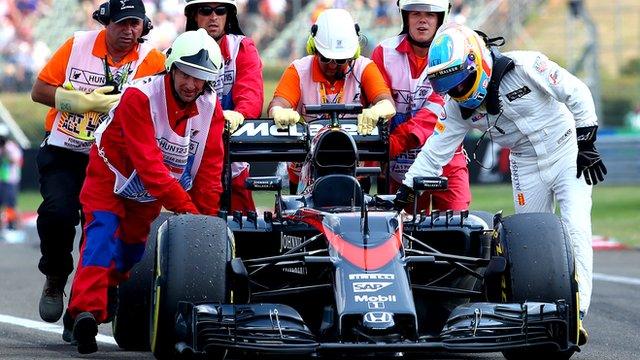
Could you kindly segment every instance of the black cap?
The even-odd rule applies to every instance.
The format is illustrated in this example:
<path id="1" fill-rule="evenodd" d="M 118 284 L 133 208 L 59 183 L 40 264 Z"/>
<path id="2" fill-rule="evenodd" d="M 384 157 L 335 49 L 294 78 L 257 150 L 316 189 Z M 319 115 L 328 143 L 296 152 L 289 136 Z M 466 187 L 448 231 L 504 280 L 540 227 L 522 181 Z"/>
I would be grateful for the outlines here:
<path id="1" fill-rule="evenodd" d="M 110 0 L 109 5 L 110 20 L 117 23 L 118 22 L 125 19 L 134 18 L 144 21 L 146 14 L 144 4 L 142 0 Z"/>

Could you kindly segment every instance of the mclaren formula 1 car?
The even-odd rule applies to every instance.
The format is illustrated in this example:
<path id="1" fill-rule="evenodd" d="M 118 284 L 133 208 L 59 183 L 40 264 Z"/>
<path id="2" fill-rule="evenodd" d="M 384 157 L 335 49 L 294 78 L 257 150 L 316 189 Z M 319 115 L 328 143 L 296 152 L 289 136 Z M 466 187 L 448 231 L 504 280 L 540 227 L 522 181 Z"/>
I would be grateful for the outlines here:
<path id="1" fill-rule="evenodd" d="M 156 222 L 145 258 L 135 270 L 131 280 L 120 288 L 120 305 L 113 327 L 119 346 L 130 349 L 150 347 L 157 358 L 200 358 L 301 356 L 335 358 L 361 356 L 409 356 L 433 352 L 501 352 L 508 359 L 568 359 L 578 350 L 578 304 L 573 255 L 568 233 L 558 217 L 551 214 L 522 214 L 505 217 L 487 212 L 436 210 L 429 213 L 400 214 L 393 209 L 392 195 L 368 195 L 362 188 L 357 177 L 376 175 L 380 168 L 360 168 L 360 161 L 388 161 L 388 135 L 381 126 L 369 136 L 357 135 L 355 119 L 343 119 L 344 114 L 361 112 L 360 105 L 324 105 L 307 107 L 307 113 L 325 114 L 320 120 L 278 131 L 271 120 L 247 121 L 227 142 L 227 161 L 280 161 L 303 162 L 301 194 L 283 195 L 280 177 L 249 178 L 247 185 L 252 191 L 267 190 L 276 192 L 274 209 L 261 214 L 221 213 L 219 217 L 192 215 L 165 215 Z M 446 178 L 417 178 L 415 189 L 431 190 L 446 189 Z"/>

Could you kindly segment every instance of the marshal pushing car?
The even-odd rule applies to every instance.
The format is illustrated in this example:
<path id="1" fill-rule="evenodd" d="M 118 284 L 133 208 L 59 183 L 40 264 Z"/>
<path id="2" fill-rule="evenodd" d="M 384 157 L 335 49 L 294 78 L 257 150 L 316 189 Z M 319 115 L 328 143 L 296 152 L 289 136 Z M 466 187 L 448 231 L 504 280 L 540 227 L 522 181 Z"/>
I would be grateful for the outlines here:
<path id="1" fill-rule="evenodd" d="M 395 212 L 391 195 L 370 195 L 364 192 L 357 177 L 376 175 L 380 168 L 360 168 L 361 161 L 388 161 L 388 135 L 382 126 L 370 136 L 357 135 L 355 120 L 342 117 L 362 111 L 360 105 L 322 105 L 307 108 L 307 113 L 326 114 L 318 120 L 283 131 L 276 129 L 271 120 L 248 121 L 227 141 L 229 161 L 303 161 L 302 191 L 295 195 L 282 195 L 280 177 L 251 178 L 246 182 L 249 189 L 276 191 L 274 208 L 261 214 L 221 213 L 219 217 L 192 215 L 166 215 L 149 244 L 153 248 L 120 291 L 120 307 L 114 325 L 114 337 L 123 348 L 144 348 L 148 342 L 156 358 L 243 358 L 250 355 L 279 358 L 304 356 L 326 358 L 389 355 L 399 356 L 435 352 L 501 352 L 508 359 L 567 359 L 580 349 L 577 345 L 579 320 L 574 260 L 567 231 L 557 216 L 550 214 L 523 214 L 504 217 L 479 211 L 438 211 L 408 214 Z M 416 178 L 415 189 L 446 189 L 446 178 Z"/>

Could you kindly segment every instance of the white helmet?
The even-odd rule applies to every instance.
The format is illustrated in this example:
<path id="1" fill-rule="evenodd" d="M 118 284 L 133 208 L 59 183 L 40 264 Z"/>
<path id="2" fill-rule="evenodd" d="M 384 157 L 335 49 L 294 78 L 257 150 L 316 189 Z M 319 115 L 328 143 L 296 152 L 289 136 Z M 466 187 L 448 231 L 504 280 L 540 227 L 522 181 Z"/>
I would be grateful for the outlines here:
<path id="1" fill-rule="evenodd" d="M 356 57 L 360 46 L 359 41 L 359 35 L 357 31 L 357 26 L 349 13 L 343 9 L 327 9 L 320 14 L 316 22 L 312 27 L 311 32 L 313 39 L 311 48 L 313 48 L 323 56 L 329 59 L 348 59 Z"/>
<path id="2" fill-rule="evenodd" d="M 443 13 L 439 18 L 439 25 L 443 24 L 449 13 L 451 5 L 449 0 L 398 0 L 398 7 L 401 12 L 408 11 L 420 11 L 438 13 Z M 403 14 L 403 29 L 407 26 L 406 21 Z"/>
<path id="3" fill-rule="evenodd" d="M 167 52 L 167 57 L 165 63 L 166 70 L 170 71 L 173 65 L 185 73 L 195 78 L 207 81 L 214 81 L 223 68 L 223 62 L 220 48 L 214 39 L 210 37 L 205 29 L 200 29 L 196 31 L 188 31 L 181 34 L 174 40 L 171 47 Z"/>

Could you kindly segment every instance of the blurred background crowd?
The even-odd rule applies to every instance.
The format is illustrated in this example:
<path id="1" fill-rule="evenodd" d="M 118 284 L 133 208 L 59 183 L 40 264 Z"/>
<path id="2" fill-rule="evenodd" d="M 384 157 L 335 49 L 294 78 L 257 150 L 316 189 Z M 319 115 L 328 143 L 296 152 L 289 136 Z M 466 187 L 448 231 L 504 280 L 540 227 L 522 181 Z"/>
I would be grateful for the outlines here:
<path id="1" fill-rule="evenodd" d="M 92 19 L 91 15 L 100 4 L 102 0 L 1 0 L 0 5 L 0 87 L 3 91 L 29 91 L 35 77 L 55 49 L 76 30 L 98 28 L 102 26 Z M 308 27 L 323 9 L 333 7 L 346 8 L 359 14 L 361 18 L 366 16 L 377 29 L 399 29 L 400 18 L 397 14 L 396 0 L 322 0 L 318 1 L 304 0 L 238 0 L 239 17 L 243 31 L 253 39 L 261 52 L 280 34 L 291 19 L 306 8 L 311 7 L 307 23 L 299 26 Z M 184 30 L 183 0 L 145 0 L 146 11 L 155 26 L 149 37 L 149 41 L 159 49 L 166 49 L 174 38 Z M 295 38 L 284 39 L 285 46 L 275 52 L 274 57 L 288 61 L 301 55 L 302 46 L 293 40 L 305 37 L 294 31 Z M 473 1 L 453 0 L 452 19 L 456 22 L 465 23 L 473 4 L 482 0 Z M 374 47 L 376 39 L 370 39 L 370 45 Z"/>

